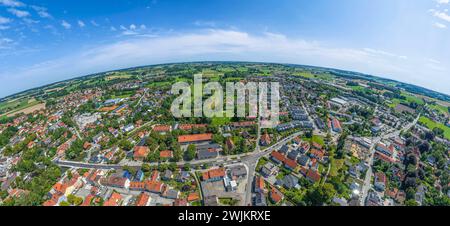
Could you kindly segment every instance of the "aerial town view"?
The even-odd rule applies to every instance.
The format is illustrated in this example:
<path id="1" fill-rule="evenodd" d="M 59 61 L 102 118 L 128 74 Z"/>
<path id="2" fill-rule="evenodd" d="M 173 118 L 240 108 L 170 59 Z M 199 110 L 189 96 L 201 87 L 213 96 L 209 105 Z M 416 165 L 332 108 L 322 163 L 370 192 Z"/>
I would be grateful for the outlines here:
<path id="1" fill-rule="evenodd" d="M 5 38 L 0 41 L 0 51 L 16 51 L 17 56 L 0 55 L 5 63 L 0 63 L 5 72 L 0 73 L 0 191 L 0 206 L 263 206 L 267 207 L 288 206 L 450 206 L 450 91 L 445 59 L 440 60 L 442 74 L 437 73 L 421 82 L 408 77 L 378 76 L 375 71 L 328 63 L 318 67 L 316 61 L 308 61 L 300 54 L 297 64 L 279 57 L 290 50 L 291 40 L 274 33 L 256 37 L 237 30 L 227 31 L 212 22 L 198 21 L 197 26 L 211 26 L 206 33 L 196 34 L 144 34 L 147 25 L 124 25 L 118 26 L 100 19 L 83 19 L 78 13 L 75 20 L 65 19 L 58 31 L 55 25 L 42 33 L 72 32 L 59 37 L 68 42 L 92 38 L 77 35 L 90 27 L 108 26 L 105 32 L 128 32 L 116 44 L 65 59 L 69 62 L 53 61 L 41 63 L 31 60 L 35 51 L 28 52 Z M 228 88 L 228 84 L 278 84 L 267 92 L 279 95 L 278 111 L 267 116 L 248 114 L 253 109 L 259 109 L 261 105 L 248 103 L 251 90 L 231 94 L 231 100 L 242 98 L 244 103 L 230 102 L 229 96 L 220 96 L 220 104 L 245 109 L 245 116 L 222 114 L 226 107 L 220 108 L 220 115 L 206 116 L 177 117 L 173 112 L 173 104 L 182 94 L 174 89 L 175 84 L 186 84 L 188 99 L 200 92 L 200 101 L 211 104 L 202 108 L 218 108 L 217 102 L 206 102 L 213 93 L 205 91 L 208 85 L 196 86 L 194 76 L 201 76 L 200 82 Z M 5 37 L 15 22 L 21 21 L 36 30 L 44 23 L 60 23 L 59 14 L 69 17 L 70 11 L 52 15 L 51 5 L 37 6 L 25 1 L 0 0 L 0 38 Z M 409 59 L 372 49 L 364 49 L 364 57 L 387 57 L 393 65 Z M 15 73 L 9 70 L 20 66 L 16 57 L 22 57 L 33 65 L 31 71 Z M 423 12 L 431 17 L 448 5 L 448 1 L 431 1 L 430 6 L 439 5 L 434 12 Z M 271 42 L 283 41 L 275 52 L 257 49 Z M 103 64 L 114 59 L 111 67 L 102 67 L 86 71 L 91 64 Z M 237 53 L 232 52 L 248 41 L 257 43 Z M 274 115 L 279 116 L 275 125 L 267 126 L 264 121 Z M 163 1 L 147 1 L 150 10 L 157 8 Z M 154 48 L 147 53 L 139 52 L 140 44 Z M 206 44 L 205 49 L 189 42 L 198 39 Z M 201 53 L 190 58 L 190 47 Z M 301 52 L 304 44 L 299 44 L 291 50 Z M 448 57 L 448 45 L 439 50 Z M 128 58 L 127 45 L 136 55 Z M 187 100 L 186 106 L 203 111 Z M 247 58 L 254 51 L 263 57 Z M 50 75 L 52 70 L 62 70 L 60 75 Z M 223 40 L 211 45 L 211 37 Z M 312 58 L 321 57 L 315 53 L 305 52 Z M 169 58 L 170 53 L 186 58 Z M 154 59 L 152 54 L 160 55 L 161 61 Z M 366 60 L 373 67 L 378 61 Z M 304 47 L 318 50 L 326 47 Z M 168 55 L 157 53 L 166 49 Z M 134 41 L 122 40 L 132 36 Z M 128 64 L 127 59 L 137 63 Z M 75 73 L 72 77 L 62 76 Z"/>

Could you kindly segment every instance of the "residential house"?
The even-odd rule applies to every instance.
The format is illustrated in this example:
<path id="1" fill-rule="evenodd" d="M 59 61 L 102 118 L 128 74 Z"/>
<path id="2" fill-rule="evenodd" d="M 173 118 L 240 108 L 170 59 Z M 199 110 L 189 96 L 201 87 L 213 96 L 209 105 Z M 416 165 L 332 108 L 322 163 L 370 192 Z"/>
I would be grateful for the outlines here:
<path id="1" fill-rule="evenodd" d="M 374 185 L 376 189 L 380 191 L 384 191 L 386 189 L 386 185 L 387 181 L 386 176 L 385 174 L 381 172 L 377 172 L 376 174 L 375 172 L 375 180 Z"/>
<path id="2" fill-rule="evenodd" d="M 212 134 L 210 133 L 207 133 L 203 134 L 199 134 L 187 135 L 183 135 L 178 137 L 178 142 L 181 144 L 188 144 L 200 142 L 207 141 L 211 141 L 212 139 Z"/>
<path id="3" fill-rule="evenodd" d="M 282 181 L 284 187 L 287 189 L 299 188 L 298 180 L 299 182 L 298 178 L 290 174 L 286 176 L 285 176 Z"/>
<path id="4" fill-rule="evenodd" d="M 212 169 L 208 171 L 203 173 L 202 176 L 203 181 L 207 181 L 209 182 L 222 180 L 223 177 L 225 177 L 225 169 L 223 168 L 219 168 L 217 169 Z"/>
<path id="5" fill-rule="evenodd" d="M 150 152 L 149 148 L 145 146 L 137 146 L 134 148 L 134 152 L 133 157 L 136 161 L 142 161 L 147 157 Z"/>

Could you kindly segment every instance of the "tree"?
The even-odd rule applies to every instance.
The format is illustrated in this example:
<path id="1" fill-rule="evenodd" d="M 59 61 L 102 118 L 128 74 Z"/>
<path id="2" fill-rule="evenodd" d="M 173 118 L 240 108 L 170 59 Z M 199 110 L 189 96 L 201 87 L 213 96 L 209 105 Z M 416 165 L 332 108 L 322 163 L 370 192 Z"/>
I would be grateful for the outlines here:
<path id="1" fill-rule="evenodd" d="M 144 164 L 146 163 L 142 164 L 141 170 L 144 172 L 150 172 L 151 170 L 151 168 L 149 164 Z"/>
<path id="2" fill-rule="evenodd" d="M 72 205 L 78 206 L 82 204 L 83 200 L 81 197 L 78 197 L 72 194 L 69 194 L 67 197 L 67 202 L 71 204 Z"/>
<path id="3" fill-rule="evenodd" d="M 133 148 L 133 144 L 129 141 L 124 139 L 125 140 L 123 140 L 119 142 L 119 146 L 121 149 L 129 151 L 130 150 Z"/>
<path id="4" fill-rule="evenodd" d="M 315 206 L 321 206 L 326 203 L 329 203 L 334 196 L 336 192 L 333 185 L 329 183 L 325 183 L 324 185 L 315 187 L 307 191 L 305 198 L 305 199 L 310 205 Z"/>
<path id="5" fill-rule="evenodd" d="M 196 155 L 196 149 L 195 145 L 191 144 L 188 147 L 186 152 L 185 153 L 185 160 L 190 161 L 194 159 Z"/>
<path id="6" fill-rule="evenodd" d="M 436 135 L 432 132 L 427 131 L 426 133 L 425 131 L 425 139 L 429 141 L 433 141 L 435 136 Z"/>
<path id="7" fill-rule="evenodd" d="M 418 206 L 418 204 L 414 199 L 410 199 L 406 201 L 405 200 L 405 205 L 408 206 Z"/>
<path id="8" fill-rule="evenodd" d="M 183 166 L 183 170 L 186 171 L 190 171 L 191 167 L 192 166 L 188 163 L 187 163 Z"/>
<path id="9" fill-rule="evenodd" d="M 419 148 L 419 149 L 421 153 L 428 152 L 430 148 L 430 146 L 428 142 L 425 141 L 421 143 L 418 148 Z"/>

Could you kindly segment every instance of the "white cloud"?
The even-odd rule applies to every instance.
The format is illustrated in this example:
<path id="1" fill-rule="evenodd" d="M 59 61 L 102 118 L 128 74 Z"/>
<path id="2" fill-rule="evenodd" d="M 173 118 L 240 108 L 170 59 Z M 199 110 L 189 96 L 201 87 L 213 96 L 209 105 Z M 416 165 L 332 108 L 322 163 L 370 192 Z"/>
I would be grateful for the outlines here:
<path id="1" fill-rule="evenodd" d="M 51 14 L 49 12 L 48 14 L 47 8 L 33 5 L 33 6 L 30 7 L 32 8 L 37 12 L 40 17 L 45 18 L 53 18 Z"/>
<path id="2" fill-rule="evenodd" d="M 10 7 L 20 7 L 25 6 L 25 4 L 19 1 L 13 0 L 0 0 L 0 5 L 2 5 Z"/>
<path id="3" fill-rule="evenodd" d="M 434 10 L 432 10 L 430 11 L 434 13 L 433 15 L 438 18 L 444 20 L 448 22 L 450 22 L 450 15 L 447 14 L 447 13 Z"/>
<path id="4" fill-rule="evenodd" d="M 435 1 L 439 4 L 449 4 L 450 0 L 437 0 Z"/>
<path id="5" fill-rule="evenodd" d="M 28 24 L 37 24 L 41 21 L 31 19 L 29 18 L 24 18 L 23 21 Z"/>
<path id="6" fill-rule="evenodd" d="M 150 64 L 192 61 L 214 61 L 219 60 L 269 62 L 288 63 L 312 65 L 344 69 L 363 72 L 420 85 L 450 94 L 450 79 L 448 71 L 444 63 L 438 65 L 426 59 L 415 59 L 385 51 L 368 48 L 364 49 L 340 48 L 318 42 L 288 37 L 282 34 L 266 33 L 259 35 L 254 35 L 244 32 L 232 30 L 200 30 L 187 33 L 171 33 L 159 36 L 134 36 L 125 40 L 82 50 L 71 56 L 46 62 L 16 71 L 10 71 L 0 70 L 0 78 L 4 84 L 20 84 L 20 87 L 5 87 L 5 90 L 30 88 L 35 86 L 66 79 L 74 76 L 116 69 Z M 122 31 L 128 31 L 123 25 Z M 4 90 L 0 95 L 5 95 Z M 8 76 L 13 74 L 17 76 Z"/>
<path id="7" fill-rule="evenodd" d="M 0 30 L 6 30 L 10 28 L 9 26 L 1 25 L 0 26 Z"/>
<path id="8" fill-rule="evenodd" d="M 7 49 L 11 48 L 11 44 L 15 43 L 14 42 L 12 39 L 6 38 L 0 38 L 0 50 L 3 49 Z"/>
<path id="9" fill-rule="evenodd" d="M 81 26 L 81 28 L 85 27 L 85 23 L 83 21 L 79 20 L 77 21 L 79 22 L 77 22 L 80 28 Z"/>
<path id="10" fill-rule="evenodd" d="M 30 13 L 28 11 L 15 9 L 16 8 L 9 8 L 8 11 L 9 12 L 18 17 L 21 18 L 30 16 Z"/>
<path id="11" fill-rule="evenodd" d="M 7 24 L 11 22 L 11 19 L 4 17 L 0 16 L 0 24 Z"/>
<path id="12" fill-rule="evenodd" d="M 447 28 L 448 27 L 444 24 L 437 22 L 436 21 L 433 25 L 438 28 L 443 29 Z"/>
<path id="13" fill-rule="evenodd" d="M 365 51 L 371 54 L 376 54 L 384 56 L 396 58 L 401 59 L 405 59 L 406 61 L 407 57 L 408 56 L 399 55 L 392 53 L 381 50 L 377 50 L 369 48 L 364 48 L 364 52 Z"/>
<path id="14" fill-rule="evenodd" d="M 64 20 L 61 22 L 61 25 L 66 29 L 70 29 L 71 28 L 71 24 Z"/>
<path id="15" fill-rule="evenodd" d="M 99 25 L 96 21 L 92 20 L 89 22 L 94 26 L 98 27 Z"/>
<path id="16" fill-rule="evenodd" d="M 132 24 L 129 26 L 130 31 L 131 30 L 136 30 L 136 25 Z"/>
<path id="17" fill-rule="evenodd" d="M 110 29 L 112 31 L 117 31 L 117 29 L 113 26 L 111 26 Z"/>

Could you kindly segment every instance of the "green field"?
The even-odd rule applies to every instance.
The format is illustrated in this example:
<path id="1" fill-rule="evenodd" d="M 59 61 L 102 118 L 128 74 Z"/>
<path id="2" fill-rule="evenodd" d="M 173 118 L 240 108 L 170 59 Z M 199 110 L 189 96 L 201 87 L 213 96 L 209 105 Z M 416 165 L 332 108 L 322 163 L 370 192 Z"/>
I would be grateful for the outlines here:
<path id="1" fill-rule="evenodd" d="M 231 119 L 226 117 L 215 117 L 213 118 L 212 119 L 211 125 L 212 124 L 214 126 L 219 126 L 228 125 L 226 124 L 230 123 Z"/>
<path id="2" fill-rule="evenodd" d="M 420 122 L 426 126 L 427 128 L 432 129 L 437 128 L 441 128 L 444 132 L 444 137 L 449 140 L 450 140 L 450 127 L 448 127 L 444 125 L 441 123 L 435 122 L 430 119 L 426 117 L 422 116 L 419 120 L 419 122 Z"/>
<path id="3" fill-rule="evenodd" d="M 363 91 L 367 88 L 365 88 L 361 86 L 348 86 L 354 91 Z"/>
<path id="4" fill-rule="evenodd" d="M 387 105 L 392 108 L 396 107 L 397 105 L 401 103 L 405 105 L 409 105 L 410 103 L 414 103 L 414 102 L 418 104 L 419 105 L 424 105 L 425 103 L 422 99 L 411 94 L 405 93 L 407 92 L 402 92 L 402 94 L 401 95 L 405 97 L 405 100 L 394 98 L 395 99 L 391 99 L 392 104 Z"/>
<path id="5" fill-rule="evenodd" d="M 9 111 L 13 110 L 17 108 L 23 107 L 27 105 L 29 100 L 28 99 L 25 99 L 21 100 L 15 100 L 8 102 L 4 102 L 0 103 L 0 111 L 8 112 Z"/>
<path id="6" fill-rule="evenodd" d="M 312 138 L 308 138 L 304 137 L 302 138 L 304 141 L 313 142 L 317 143 L 323 146 L 325 142 L 324 141 L 324 137 L 322 136 L 317 135 L 313 135 Z"/>
<path id="7" fill-rule="evenodd" d="M 147 89 L 148 88 L 163 87 L 170 86 L 172 83 L 169 81 L 162 81 L 158 82 L 151 82 L 146 85 Z"/>
<path id="8" fill-rule="evenodd" d="M 329 74 L 314 74 L 310 72 L 297 72 L 293 74 L 296 76 L 298 76 L 311 79 L 315 78 L 317 79 L 326 80 L 324 81 L 329 81 L 333 80 L 333 76 Z"/>
<path id="9" fill-rule="evenodd" d="M 411 94 L 405 93 L 407 92 L 402 92 L 402 96 L 406 97 L 406 101 L 409 103 L 415 102 L 416 103 L 420 105 L 423 105 L 424 103 L 423 99 L 422 99 Z"/>
<path id="10" fill-rule="evenodd" d="M 332 159 L 331 161 L 331 165 L 330 174 L 328 174 L 332 177 L 335 177 L 339 175 L 339 171 L 344 165 L 344 159 Z"/>
<path id="11" fill-rule="evenodd" d="M 433 104 L 429 105 L 429 107 L 438 111 L 442 114 L 447 115 L 449 114 L 448 109 L 447 107 L 437 104 Z"/>
<path id="12" fill-rule="evenodd" d="M 0 115 L 5 114 L 10 114 L 36 105 L 42 103 L 34 99 L 30 99 L 26 98 L 26 99 L 19 100 L 15 100 L 10 102 L 6 102 L 0 103 Z"/>

